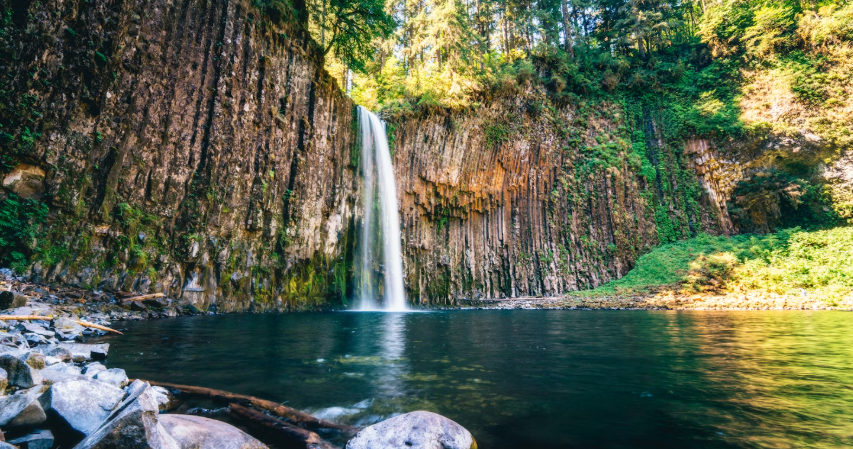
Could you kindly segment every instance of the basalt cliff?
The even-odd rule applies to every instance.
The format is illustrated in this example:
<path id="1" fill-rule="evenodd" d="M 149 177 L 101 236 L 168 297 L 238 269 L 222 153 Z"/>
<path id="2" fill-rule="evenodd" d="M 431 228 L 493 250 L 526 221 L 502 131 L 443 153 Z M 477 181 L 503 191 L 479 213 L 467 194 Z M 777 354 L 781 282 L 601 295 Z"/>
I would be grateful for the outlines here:
<path id="1" fill-rule="evenodd" d="M 160 293 L 203 310 L 236 311 L 293 310 L 351 307 L 358 290 L 358 239 L 362 216 L 360 152 L 356 108 L 323 68 L 322 56 L 305 32 L 244 0 L 103 2 L 76 0 L 3 0 L 2 48 L 2 125 L 0 170 L 4 261 L 35 280 L 70 283 L 94 289 Z M 658 110 L 642 109 L 629 116 L 623 105 L 604 102 L 551 105 L 540 87 L 523 84 L 518 93 L 496 95 L 474 110 L 425 112 L 388 118 L 400 209 L 407 294 L 411 303 L 423 305 L 457 304 L 467 299 L 556 294 L 594 287 L 625 274 L 649 247 L 702 232 L 731 233 L 738 229 L 729 207 L 737 182 L 769 166 L 766 143 L 752 145 L 758 153 L 743 156 L 702 138 L 673 143 Z M 849 185 L 849 157 L 829 165 L 824 172 Z M 758 223 L 776 218 L 770 205 L 750 214 Z M 808 139 L 791 139 L 788 148 L 809 144 Z"/>

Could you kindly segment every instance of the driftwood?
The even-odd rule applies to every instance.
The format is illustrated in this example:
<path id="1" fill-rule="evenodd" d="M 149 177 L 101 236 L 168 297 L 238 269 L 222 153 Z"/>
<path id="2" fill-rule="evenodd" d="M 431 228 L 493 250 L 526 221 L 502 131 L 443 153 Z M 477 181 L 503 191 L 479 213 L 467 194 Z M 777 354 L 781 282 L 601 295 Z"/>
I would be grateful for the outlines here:
<path id="1" fill-rule="evenodd" d="M 104 326 L 95 324 L 80 320 L 74 322 L 82 326 L 96 329 L 114 333 L 121 335 L 123 335 L 123 333 L 114 329 Z"/>
<path id="2" fill-rule="evenodd" d="M 357 432 L 355 428 L 330 422 L 325 420 L 319 419 L 301 411 L 280 404 L 275 402 L 245 395 L 236 394 L 220 390 L 146 380 L 149 384 L 180 391 L 185 394 L 206 397 L 231 403 L 246 404 L 268 411 L 275 415 L 291 421 L 302 427 L 314 429 L 324 429 L 334 430 L 351 435 Z"/>
<path id="3" fill-rule="evenodd" d="M 164 297 L 164 293 L 152 293 L 154 294 L 149 294 L 124 298 L 121 299 L 122 302 L 127 302 L 140 301 L 157 298 Z"/>
<path id="4" fill-rule="evenodd" d="M 272 433 L 282 437 L 291 442 L 296 443 L 308 449 L 334 449 L 335 447 L 321 438 L 319 435 L 313 432 L 287 423 L 281 420 L 258 411 L 234 403 L 230 403 L 229 407 L 232 415 L 246 423 L 247 425 L 256 429 Z"/>

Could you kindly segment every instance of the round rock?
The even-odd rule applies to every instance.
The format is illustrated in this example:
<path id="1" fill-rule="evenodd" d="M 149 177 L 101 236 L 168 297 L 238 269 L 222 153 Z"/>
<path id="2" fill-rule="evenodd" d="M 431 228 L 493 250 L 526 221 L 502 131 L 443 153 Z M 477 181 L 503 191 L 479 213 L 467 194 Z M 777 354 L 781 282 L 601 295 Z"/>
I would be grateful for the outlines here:
<path id="1" fill-rule="evenodd" d="M 401 448 L 424 449 L 476 449 L 477 445 L 472 435 L 464 428 L 456 422 L 435 413 L 424 411 L 417 411 L 394 417 L 363 429 L 347 444 L 346 449 L 384 449 Z"/>

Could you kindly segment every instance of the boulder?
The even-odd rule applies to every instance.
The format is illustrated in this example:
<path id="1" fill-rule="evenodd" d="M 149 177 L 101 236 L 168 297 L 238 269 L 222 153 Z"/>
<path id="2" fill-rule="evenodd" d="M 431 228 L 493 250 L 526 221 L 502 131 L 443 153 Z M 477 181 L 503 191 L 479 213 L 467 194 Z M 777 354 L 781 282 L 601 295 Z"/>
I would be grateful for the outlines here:
<path id="1" fill-rule="evenodd" d="M 78 444 L 74 449 L 181 449 L 177 442 L 173 439 L 158 421 L 158 408 L 156 399 L 151 388 L 147 383 L 137 380 L 127 387 L 127 398 L 116 408 L 103 425 Z"/>
<path id="2" fill-rule="evenodd" d="M 94 375 L 94 379 L 111 384 L 117 387 L 122 388 L 128 384 L 129 380 L 124 369 L 117 368 L 113 368 L 100 371 Z"/>
<path id="3" fill-rule="evenodd" d="M 175 415 L 159 415 L 159 421 L 166 430 L 182 449 L 267 449 L 266 445 L 237 428 L 223 422 L 199 416 L 173 414 Z"/>
<path id="4" fill-rule="evenodd" d="M 34 351 L 30 351 L 19 357 L 23 361 L 28 365 L 38 370 L 44 369 L 46 365 L 45 360 L 45 356 L 39 352 Z"/>
<path id="5" fill-rule="evenodd" d="M 81 375 L 81 369 L 73 364 L 67 363 L 58 363 L 53 365 L 48 366 L 41 372 L 43 379 L 46 384 L 52 384 L 67 380 L 84 379 L 88 377 Z"/>
<path id="6" fill-rule="evenodd" d="M 66 350 L 71 353 L 71 357 L 74 362 L 83 362 L 91 360 L 102 360 L 106 359 L 109 348 L 109 343 L 95 344 L 65 343 L 60 343 L 58 347 Z M 47 354 L 51 356 L 55 354 Z"/>
<path id="7" fill-rule="evenodd" d="M 42 423 L 46 421 L 46 415 L 39 401 L 39 397 L 44 389 L 41 385 L 33 388 L 19 392 L 13 395 L 0 397 L 0 426 L 4 427 L 9 426 L 34 426 Z"/>
<path id="8" fill-rule="evenodd" d="M 102 363 L 98 362 L 93 362 L 88 364 L 83 368 L 82 373 L 90 377 L 94 377 L 98 373 L 107 369 Z"/>
<path id="9" fill-rule="evenodd" d="M 73 340 L 82 335 L 84 327 L 78 324 L 72 319 L 65 317 L 55 318 L 53 323 L 54 329 L 58 338 L 64 341 Z"/>
<path id="10" fill-rule="evenodd" d="M 68 349 L 60 347 L 55 347 L 49 349 L 46 355 L 57 358 L 60 361 L 66 362 L 72 360 L 72 354 Z"/>
<path id="11" fill-rule="evenodd" d="M 0 294 L 0 310 L 11 309 L 17 308 L 25 306 L 28 299 L 28 297 L 24 295 L 15 292 L 9 291 L 2 291 Z"/>
<path id="12" fill-rule="evenodd" d="M 477 445 L 472 435 L 463 427 L 450 419 L 434 413 L 425 411 L 416 411 L 394 417 L 363 429 L 351 440 L 347 444 L 346 449 L 383 449 L 402 448 L 425 449 L 476 449 Z"/>
<path id="13" fill-rule="evenodd" d="M 86 378 L 80 379 L 64 380 L 53 384 L 47 392 L 42 395 L 41 403 L 46 412 L 57 416 L 72 428 L 86 435 L 90 434 L 98 428 L 125 396 L 125 392 L 121 389 L 109 384 Z"/>
<path id="14" fill-rule="evenodd" d="M 30 388 L 42 384 L 42 377 L 39 371 L 26 363 L 26 362 L 15 356 L 10 354 L 0 355 L 0 368 L 6 371 L 9 384 L 15 386 L 22 388 Z"/>
<path id="15" fill-rule="evenodd" d="M 31 449 L 51 449 L 54 442 L 54 438 L 50 430 L 36 430 L 36 431 L 9 441 L 10 444 L 17 445 Z"/>

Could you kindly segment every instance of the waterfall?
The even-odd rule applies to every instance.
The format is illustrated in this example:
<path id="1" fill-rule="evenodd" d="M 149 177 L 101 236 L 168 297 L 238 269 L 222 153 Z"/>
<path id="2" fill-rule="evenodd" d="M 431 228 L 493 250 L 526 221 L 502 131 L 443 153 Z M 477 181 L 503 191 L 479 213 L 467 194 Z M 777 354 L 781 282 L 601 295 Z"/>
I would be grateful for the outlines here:
<path id="1" fill-rule="evenodd" d="M 384 311 L 403 311 L 407 309 L 403 280 L 400 228 L 395 180 L 385 128 L 379 117 L 359 105 L 358 109 L 362 138 L 362 162 L 364 182 L 364 192 L 363 197 L 364 213 L 362 244 L 361 303 L 360 310 L 378 310 L 372 268 L 376 256 L 374 224 L 373 201 L 378 196 L 380 204 L 379 230 L 381 234 L 384 266 Z"/>

